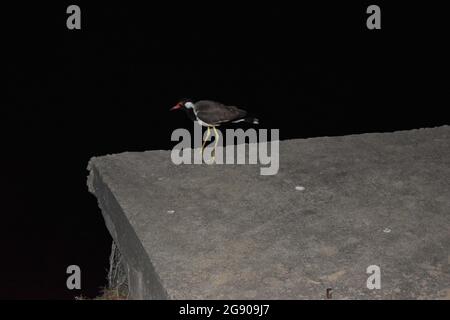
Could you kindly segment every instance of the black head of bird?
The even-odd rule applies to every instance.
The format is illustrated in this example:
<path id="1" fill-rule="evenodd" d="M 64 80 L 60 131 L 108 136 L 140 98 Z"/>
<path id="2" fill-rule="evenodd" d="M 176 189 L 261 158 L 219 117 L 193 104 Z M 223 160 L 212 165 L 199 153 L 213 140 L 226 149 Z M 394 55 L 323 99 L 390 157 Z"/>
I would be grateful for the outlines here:
<path id="1" fill-rule="evenodd" d="M 172 111 L 180 109 L 192 109 L 194 106 L 193 102 L 189 99 L 182 99 L 184 100 L 180 100 L 175 106 L 170 109 L 170 111 Z"/>
<path id="2" fill-rule="evenodd" d="M 194 107 L 195 107 L 194 103 L 190 100 L 188 99 L 184 99 L 182 100 L 181 100 L 174 106 L 170 109 L 170 111 L 179 110 L 184 110 L 187 115 L 192 121 L 196 121 L 197 119 L 195 113 Z"/>

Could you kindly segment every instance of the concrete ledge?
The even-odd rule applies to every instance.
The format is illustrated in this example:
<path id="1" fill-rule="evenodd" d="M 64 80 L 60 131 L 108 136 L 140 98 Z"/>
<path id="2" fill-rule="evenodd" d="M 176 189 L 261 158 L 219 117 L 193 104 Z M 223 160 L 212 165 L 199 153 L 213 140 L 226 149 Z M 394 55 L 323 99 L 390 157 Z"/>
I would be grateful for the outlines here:
<path id="1" fill-rule="evenodd" d="M 89 164 L 88 188 L 97 198 L 108 229 L 118 245 L 127 263 L 130 282 L 131 298 L 140 299 L 324 299 L 327 288 L 333 288 L 333 299 L 409 299 L 450 298 L 450 126 L 397 132 L 294 140 L 280 142 L 280 170 L 276 176 L 260 176 L 258 165 L 173 165 L 170 159 L 170 151 L 131 152 L 92 158 Z M 381 289 L 369 290 L 366 285 L 368 275 L 366 271 L 371 264 L 381 267 Z"/>

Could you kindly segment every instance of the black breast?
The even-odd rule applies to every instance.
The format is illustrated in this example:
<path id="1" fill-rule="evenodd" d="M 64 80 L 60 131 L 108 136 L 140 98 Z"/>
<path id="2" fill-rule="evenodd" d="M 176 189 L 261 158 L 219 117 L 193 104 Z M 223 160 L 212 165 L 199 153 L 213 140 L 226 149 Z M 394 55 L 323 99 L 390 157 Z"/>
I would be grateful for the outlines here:
<path id="1" fill-rule="evenodd" d="M 184 110 L 188 116 L 192 121 L 196 121 L 197 120 L 193 110 L 188 108 L 184 108 Z"/>

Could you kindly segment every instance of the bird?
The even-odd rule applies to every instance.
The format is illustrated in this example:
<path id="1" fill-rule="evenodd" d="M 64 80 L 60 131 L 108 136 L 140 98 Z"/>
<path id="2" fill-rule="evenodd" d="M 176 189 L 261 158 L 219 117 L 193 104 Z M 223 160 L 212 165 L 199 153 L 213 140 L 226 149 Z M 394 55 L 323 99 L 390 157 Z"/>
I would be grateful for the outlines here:
<path id="1" fill-rule="evenodd" d="M 170 111 L 181 109 L 185 111 L 190 119 L 197 122 L 201 125 L 207 128 L 207 135 L 202 145 L 201 153 L 203 154 L 204 147 L 211 134 L 211 128 L 213 128 L 216 139 L 214 145 L 214 152 L 213 161 L 215 158 L 215 150 L 217 146 L 219 136 L 216 127 L 225 124 L 242 122 L 246 122 L 254 124 L 259 124 L 259 120 L 256 118 L 247 116 L 247 111 L 241 109 L 235 106 L 226 105 L 217 101 L 207 100 L 201 100 L 194 103 L 191 99 L 183 99 L 170 109 Z"/>

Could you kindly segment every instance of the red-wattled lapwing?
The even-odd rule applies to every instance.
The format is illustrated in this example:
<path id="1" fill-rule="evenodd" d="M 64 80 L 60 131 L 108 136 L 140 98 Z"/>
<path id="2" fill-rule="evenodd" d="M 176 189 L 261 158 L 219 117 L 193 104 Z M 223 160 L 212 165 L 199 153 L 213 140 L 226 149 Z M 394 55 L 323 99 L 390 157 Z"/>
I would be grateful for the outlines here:
<path id="1" fill-rule="evenodd" d="M 213 128 L 216 139 L 215 140 L 213 161 L 215 157 L 215 151 L 218 141 L 219 136 L 215 127 L 225 124 L 230 123 L 247 122 L 255 124 L 259 123 L 258 119 L 250 117 L 247 117 L 247 112 L 234 106 L 230 106 L 217 102 L 209 100 L 202 100 L 194 103 L 189 100 L 182 100 L 169 110 L 183 109 L 191 120 L 196 121 L 201 125 L 207 127 L 207 136 L 202 145 L 201 153 L 203 154 L 203 150 L 206 143 L 210 136 L 210 128 Z"/>

